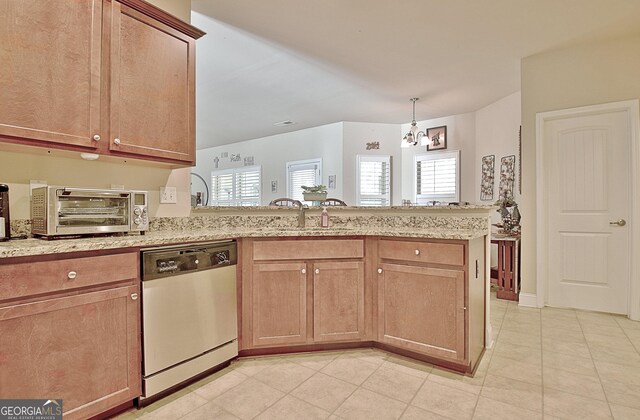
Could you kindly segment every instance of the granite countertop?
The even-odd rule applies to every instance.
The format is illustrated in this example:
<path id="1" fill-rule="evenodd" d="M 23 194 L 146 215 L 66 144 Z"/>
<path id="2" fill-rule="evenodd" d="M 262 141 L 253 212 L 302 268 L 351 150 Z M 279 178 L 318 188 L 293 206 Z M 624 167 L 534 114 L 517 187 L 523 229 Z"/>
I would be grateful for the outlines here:
<path id="1" fill-rule="evenodd" d="M 427 206 L 421 205 L 399 206 L 374 207 L 368 206 L 326 206 L 332 211 L 342 211 L 373 212 L 378 213 L 402 211 L 417 213 L 420 212 L 428 212 L 449 211 L 453 212 L 460 211 L 466 211 L 491 210 L 499 208 L 494 205 L 484 205 L 468 204 L 466 205 L 445 205 Z M 276 212 L 293 211 L 298 211 L 298 207 L 274 206 L 241 206 L 237 207 L 219 206 L 208 206 L 206 207 L 200 207 L 192 208 L 192 213 L 202 213 L 222 211 L 226 212 L 231 211 L 236 212 L 240 211 L 245 212 L 255 212 L 272 211 Z M 309 206 L 306 210 L 321 210 L 323 206 Z"/>
<path id="2" fill-rule="evenodd" d="M 469 240 L 487 235 L 486 230 L 441 229 L 411 229 L 366 227 L 368 228 L 351 228 L 341 227 L 327 228 L 309 227 L 307 228 L 283 228 L 279 229 L 267 228 L 226 228 L 206 230 L 173 230 L 149 232 L 145 235 L 131 234 L 131 235 L 50 240 L 36 239 L 13 240 L 6 242 L 0 242 L 0 258 L 31 256 L 38 255 L 135 247 L 144 247 L 204 241 L 231 239 L 247 237 L 257 238 L 266 237 L 311 237 L 334 236 L 376 236 L 439 239 L 450 239 Z"/>

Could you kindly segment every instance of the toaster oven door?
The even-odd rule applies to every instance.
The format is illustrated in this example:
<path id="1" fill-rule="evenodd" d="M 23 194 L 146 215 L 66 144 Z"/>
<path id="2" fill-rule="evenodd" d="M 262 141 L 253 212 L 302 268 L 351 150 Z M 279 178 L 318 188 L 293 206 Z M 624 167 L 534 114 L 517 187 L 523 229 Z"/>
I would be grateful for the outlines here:
<path id="1" fill-rule="evenodd" d="M 131 207 L 130 193 L 122 191 L 65 189 L 56 189 L 56 206 L 55 213 L 57 234 L 76 234 L 99 233 L 127 232 L 130 228 L 132 214 Z"/>

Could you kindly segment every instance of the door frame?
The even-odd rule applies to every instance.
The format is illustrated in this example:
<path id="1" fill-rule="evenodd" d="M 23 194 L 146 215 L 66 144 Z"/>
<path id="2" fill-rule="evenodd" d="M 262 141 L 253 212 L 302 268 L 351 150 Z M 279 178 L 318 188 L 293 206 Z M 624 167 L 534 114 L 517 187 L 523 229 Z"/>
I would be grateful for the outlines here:
<path id="1" fill-rule="evenodd" d="M 548 240 L 548 201 L 547 176 L 545 172 L 544 140 L 546 134 L 544 130 L 545 122 L 572 117 L 586 116 L 619 111 L 627 113 L 631 137 L 629 153 L 631 157 L 630 164 L 630 221 L 629 225 L 630 233 L 629 238 L 630 254 L 630 276 L 627 317 L 634 320 L 640 320 L 640 261 L 632 257 L 640 252 L 640 103 L 638 99 L 537 113 L 536 118 L 536 221 L 537 289 L 537 307 L 543 307 L 547 300 L 549 275 L 547 275 L 549 268 L 546 247 Z"/>

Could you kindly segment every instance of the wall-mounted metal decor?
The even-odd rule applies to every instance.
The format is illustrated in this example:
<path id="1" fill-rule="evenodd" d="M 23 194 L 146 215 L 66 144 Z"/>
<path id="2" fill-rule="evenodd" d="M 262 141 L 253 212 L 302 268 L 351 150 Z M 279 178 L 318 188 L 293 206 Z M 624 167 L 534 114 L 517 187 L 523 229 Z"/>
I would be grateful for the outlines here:
<path id="1" fill-rule="evenodd" d="M 241 155 L 239 154 L 231 154 L 230 159 L 231 162 L 240 162 L 241 160 Z"/>
<path id="2" fill-rule="evenodd" d="M 249 156 L 244 158 L 244 166 L 253 166 L 254 164 L 254 158 L 253 156 Z"/>
<path id="3" fill-rule="evenodd" d="M 220 158 L 218 158 L 217 156 L 213 159 L 214 165 L 214 169 L 218 169 L 219 168 L 219 164 Z"/>
<path id="4" fill-rule="evenodd" d="M 511 156 L 506 156 L 501 159 L 500 175 L 499 196 L 500 199 L 507 198 L 513 198 L 514 193 L 515 165 L 515 155 L 509 155 Z"/>
<path id="5" fill-rule="evenodd" d="M 272 180 L 271 183 L 271 192 L 273 193 L 277 192 L 278 188 L 278 181 L 276 180 Z"/>
<path id="6" fill-rule="evenodd" d="M 481 189 L 480 192 L 480 200 L 485 201 L 490 201 L 494 199 L 494 179 L 495 159 L 495 155 L 490 155 L 482 157 Z"/>
<path id="7" fill-rule="evenodd" d="M 328 188 L 331 189 L 335 189 L 336 187 L 336 175 L 329 175 L 328 180 Z"/>
<path id="8" fill-rule="evenodd" d="M 429 140 L 427 147 L 427 151 L 439 150 L 443 150 L 447 148 L 447 126 L 440 126 L 427 129 L 426 134 Z"/>
<path id="9" fill-rule="evenodd" d="M 373 141 L 375 142 L 367 142 L 366 145 L 366 150 L 376 150 L 380 149 L 380 143 L 377 141 Z"/>

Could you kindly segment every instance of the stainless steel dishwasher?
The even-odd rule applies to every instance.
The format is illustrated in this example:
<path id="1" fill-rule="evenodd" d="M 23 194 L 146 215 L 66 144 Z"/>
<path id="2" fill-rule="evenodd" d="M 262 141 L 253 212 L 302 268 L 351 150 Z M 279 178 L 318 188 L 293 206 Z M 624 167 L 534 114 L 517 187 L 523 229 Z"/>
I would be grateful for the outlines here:
<path id="1" fill-rule="evenodd" d="M 149 398 L 229 360 L 238 355 L 236 279 L 237 249 L 235 241 L 227 241 L 145 249 L 141 250 L 142 274 L 143 366 L 143 395 L 140 399 L 140 403 Z"/>

